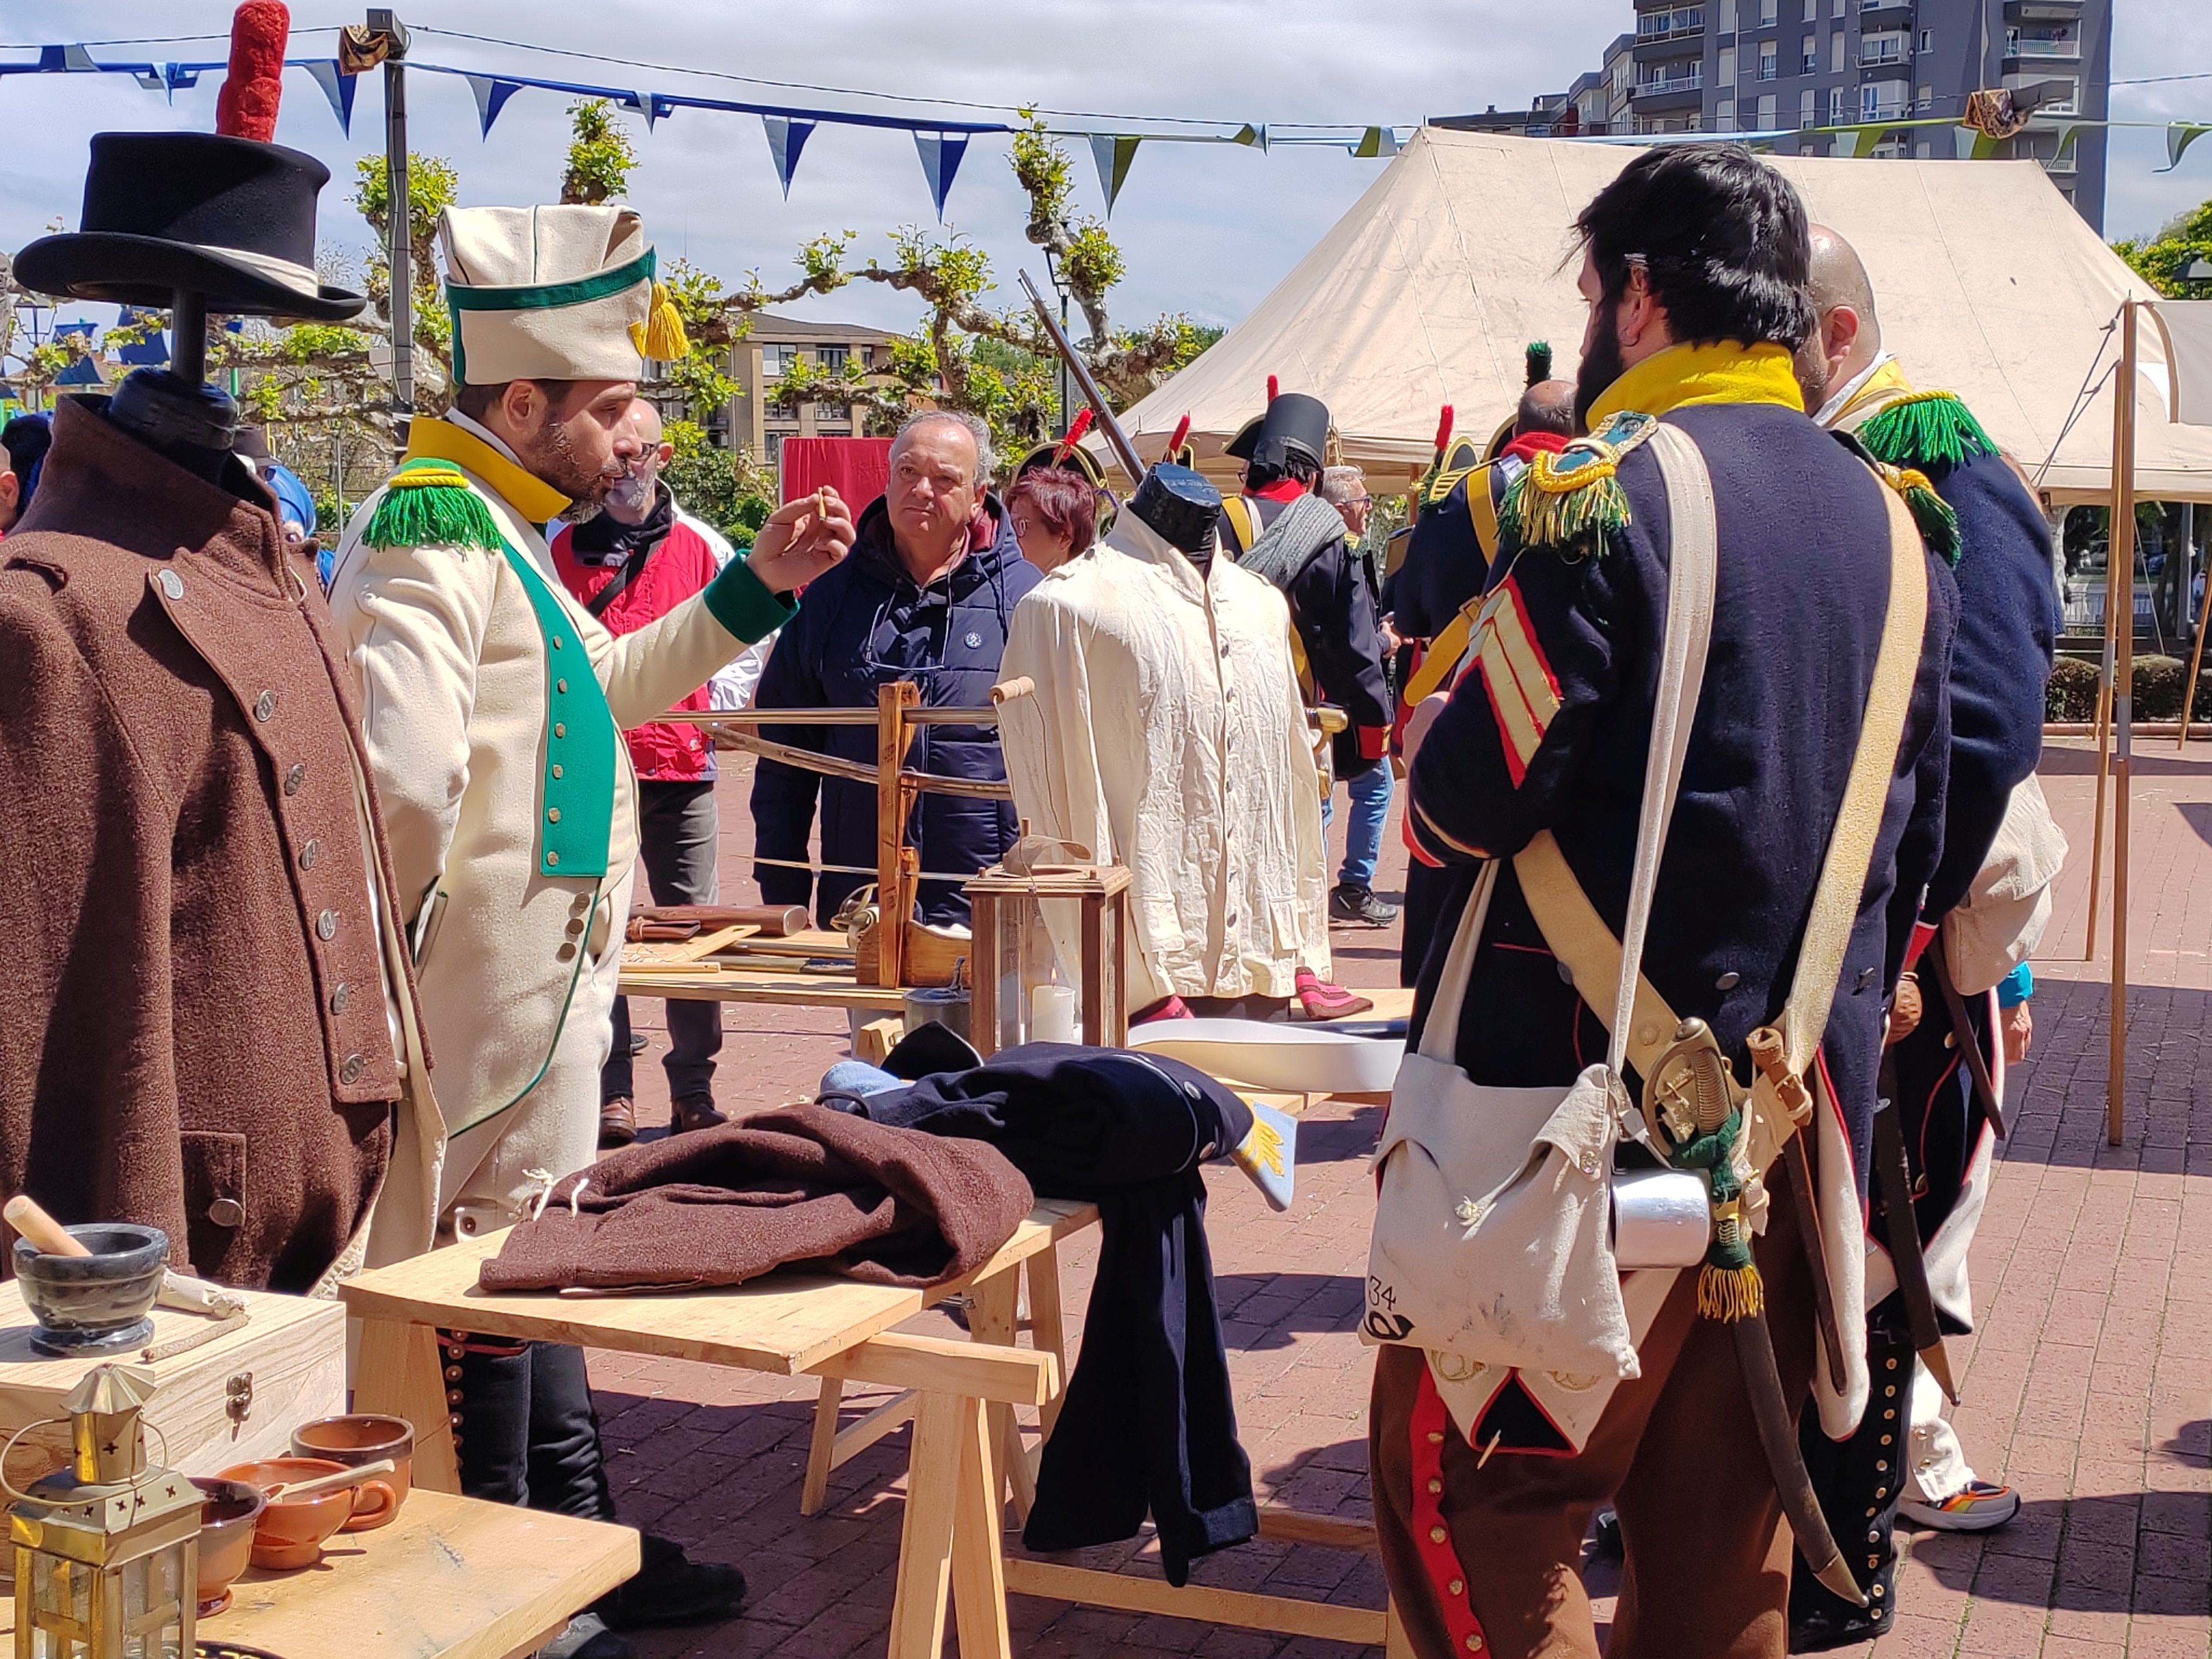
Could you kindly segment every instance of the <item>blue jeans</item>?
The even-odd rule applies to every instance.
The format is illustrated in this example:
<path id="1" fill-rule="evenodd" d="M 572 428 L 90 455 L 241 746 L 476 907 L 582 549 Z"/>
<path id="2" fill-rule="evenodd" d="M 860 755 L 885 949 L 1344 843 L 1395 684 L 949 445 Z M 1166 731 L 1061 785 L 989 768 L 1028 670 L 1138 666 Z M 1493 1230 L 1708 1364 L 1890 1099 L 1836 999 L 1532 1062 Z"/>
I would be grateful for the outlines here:
<path id="1" fill-rule="evenodd" d="M 1392 768 L 1385 759 L 1344 782 L 1352 802 L 1348 824 L 1345 861 L 1340 873 L 1340 884 L 1365 888 L 1372 886 L 1393 788 Z M 1333 821 L 1334 791 L 1323 805 L 1323 826 L 1325 834 Z"/>

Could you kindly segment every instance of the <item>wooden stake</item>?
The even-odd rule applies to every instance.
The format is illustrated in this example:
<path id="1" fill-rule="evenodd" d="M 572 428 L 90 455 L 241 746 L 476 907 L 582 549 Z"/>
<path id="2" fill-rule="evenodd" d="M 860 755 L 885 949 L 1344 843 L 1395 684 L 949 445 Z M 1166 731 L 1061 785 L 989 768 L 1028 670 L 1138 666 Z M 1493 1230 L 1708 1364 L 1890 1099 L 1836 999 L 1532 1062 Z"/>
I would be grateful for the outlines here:
<path id="1" fill-rule="evenodd" d="M 920 699 L 918 687 L 912 682 L 900 681 L 879 686 L 878 713 L 878 936 L 876 984 L 894 988 L 902 983 L 908 908 L 905 899 L 905 863 L 902 855 L 907 815 L 913 799 L 900 775 L 914 729 L 904 716 Z"/>
<path id="2" fill-rule="evenodd" d="M 2100 661 L 2095 712 L 2098 762 L 2093 817 L 2093 842 L 2087 923 L 2082 960 L 2093 960 L 2098 935 L 2111 736 L 2112 697 L 2117 649 L 2114 631 L 2116 622 L 2111 571 L 2111 538 L 2108 534 L 2108 564 L 2105 611 L 2106 629 Z M 2131 623 L 2131 580 L 2129 598 Z"/>
<path id="3" fill-rule="evenodd" d="M 2112 720 L 2115 740 L 2112 770 L 2114 794 L 2113 936 L 2107 1105 L 2107 1139 L 2113 1146 L 2121 1145 L 2126 1079 L 2125 1047 L 2127 1025 L 2130 738 L 2133 652 L 2132 595 L 2135 563 L 2135 468 L 2138 304 L 2124 301 L 2121 363 L 2116 387 L 2114 467 L 2107 606 L 2110 611 L 2112 571 L 2119 571 L 2126 611 L 2124 624 L 2117 629 L 2118 649 Z"/>

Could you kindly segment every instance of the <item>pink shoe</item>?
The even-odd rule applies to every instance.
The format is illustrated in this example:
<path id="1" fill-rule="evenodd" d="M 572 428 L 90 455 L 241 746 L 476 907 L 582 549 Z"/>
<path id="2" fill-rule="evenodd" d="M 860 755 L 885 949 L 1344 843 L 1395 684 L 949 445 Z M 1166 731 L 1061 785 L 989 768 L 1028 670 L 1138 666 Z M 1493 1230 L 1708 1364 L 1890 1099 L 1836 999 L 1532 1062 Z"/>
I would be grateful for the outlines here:
<path id="1" fill-rule="evenodd" d="M 1372 1000 L 1357 994 L 1340 986 L 1322 981 L 1311 969 L 1298 969 L 1295 979 L 1297 995 L 1308 1020 L 1324 1020 L 1346 1018 L 1370 1011 L 1374 1006 Z"/>

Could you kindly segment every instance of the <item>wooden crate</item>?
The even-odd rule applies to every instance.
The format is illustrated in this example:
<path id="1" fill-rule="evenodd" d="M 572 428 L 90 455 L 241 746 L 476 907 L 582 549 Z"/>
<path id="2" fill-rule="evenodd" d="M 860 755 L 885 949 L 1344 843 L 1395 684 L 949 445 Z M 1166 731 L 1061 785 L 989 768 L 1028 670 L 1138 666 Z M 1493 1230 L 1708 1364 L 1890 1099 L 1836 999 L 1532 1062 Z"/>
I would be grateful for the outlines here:
<path id="1" fill-rule="evenodd" d="M 186 1474 L 212 1474 L 232 1464 L 289 1453 L 290 1431 L 304 1421 L 346 1411 L 346 1314 L 340 1302 L 243 1291 L 251 1319 L 192 1351 L 151 1364 L 160 1385 L 147 1410 L 149 1456 Z M 92 1367 L 106 1360 L 139 1364 L 137 1350 L 93 1358 L 52 1358 L 34 1352 L 29 1341 L 35 1322 L 22 1302 L 18 1283 L 0 1283 L 0 1439 L 40 1419 L 62 1416 L 62 1398 Z M 62 1465 L 68 1453 L 66 1423 L 32 1430 L 7 1462 L 6 1476 L 18 1489 Z M 196 1314 L 156 1308 L 153 1341 L 157 1344 L 207 1329 L 210 1322 Z"/>

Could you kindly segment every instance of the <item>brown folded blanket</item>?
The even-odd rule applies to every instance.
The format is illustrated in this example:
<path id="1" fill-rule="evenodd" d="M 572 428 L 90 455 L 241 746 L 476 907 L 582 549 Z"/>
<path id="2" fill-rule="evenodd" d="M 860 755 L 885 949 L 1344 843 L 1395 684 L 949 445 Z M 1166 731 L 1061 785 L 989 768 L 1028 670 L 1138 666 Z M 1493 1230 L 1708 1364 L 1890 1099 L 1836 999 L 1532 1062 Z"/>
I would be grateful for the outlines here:
<path id="1" fill-rule="evenodd" d="M 487 1291 L 705 1287 L 741 1284 L 783 1265 L 805 1264 L 870 1282 L 927 1286 L 959 1277 L 983 1264 L 1034 1206 L 1030 1183 L 1000 1152 L 985 1144 L 896 1128 L 808 1103 L 633 1146 L 557 1183 L 542 1215 L 512 1230 L 497 1257 L 483 1263 L 479 1281 Z"/>

